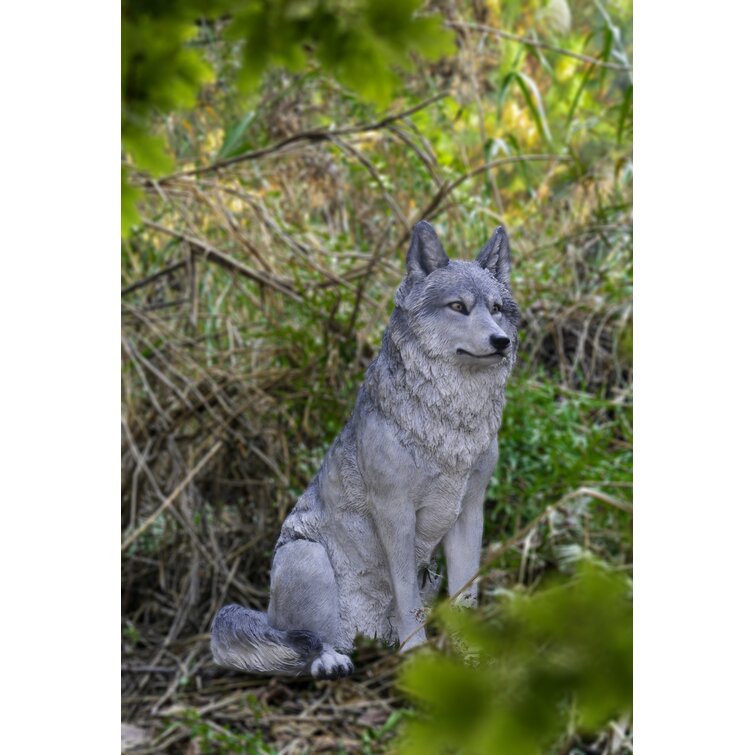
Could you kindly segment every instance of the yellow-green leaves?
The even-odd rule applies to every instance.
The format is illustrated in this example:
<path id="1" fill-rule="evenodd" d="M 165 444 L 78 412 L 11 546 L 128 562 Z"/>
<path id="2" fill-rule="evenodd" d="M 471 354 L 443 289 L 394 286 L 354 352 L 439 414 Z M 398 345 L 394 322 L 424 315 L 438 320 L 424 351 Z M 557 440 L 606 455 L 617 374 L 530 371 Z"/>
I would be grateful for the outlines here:
<path id="1" fill-rule="evenodd" d="M 542 97 L 535 81 L 528 75 L 520 71 L 513 71 L 502 78 L 498 102 L 502 105 L 512 84 L 517 86 L 535 123 L 538 133 L 545 144 L 551 145 L 552 138 Z"/>
<path id="2" fill-rule="evenodd" d="M 197 35 L 197 10 L 191 2 L 173 7 L 169 5 L 143 3 L 137 0 L 122 4 L 121 72 L 122 96 L 122 147 L 125 157 L 137 170 L 156 175 L 163 174 L 173 169 L 174 160 L 164 137 L 153 132 L 154 115 L 169 113 L 180 108 L 188 108 L 194 105 L 202 85 L 212 80 L 214 72 L 199 50 L 188 48 L 187 43 Z M 136 203 L 141 192 L 130 184 L 125 170 L 122 174 L 121 200 L 122 234 L 126 236 L 139 217 Z"/>

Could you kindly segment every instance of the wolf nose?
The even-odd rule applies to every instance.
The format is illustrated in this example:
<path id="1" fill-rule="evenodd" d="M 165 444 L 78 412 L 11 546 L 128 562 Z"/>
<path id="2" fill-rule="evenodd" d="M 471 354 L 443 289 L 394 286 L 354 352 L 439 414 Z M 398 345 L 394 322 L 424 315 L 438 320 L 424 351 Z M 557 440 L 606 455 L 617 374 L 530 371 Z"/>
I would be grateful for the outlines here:
<path id="1" fill-rule="evenodd" d="M 490 341 L 494 349 L 499 352 L 502 352 L 507 349 L 510 344 L 510 339 L 503 335 L 490 335 Z"/>

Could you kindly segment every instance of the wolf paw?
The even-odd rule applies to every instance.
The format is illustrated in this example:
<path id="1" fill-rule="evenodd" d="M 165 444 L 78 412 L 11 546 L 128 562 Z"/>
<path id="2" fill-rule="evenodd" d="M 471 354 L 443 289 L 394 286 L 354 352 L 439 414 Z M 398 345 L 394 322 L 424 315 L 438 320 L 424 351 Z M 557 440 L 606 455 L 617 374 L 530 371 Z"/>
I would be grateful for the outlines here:
<path id="1" fill-rule="evenodd" d="M 311 673 L 314 678 L 319 679 L 334 679 L 351 675 L 354 671 L 354 666 L 349 657 L 332 649 L 326 650 L 314 660 L 311 666 Z"/>

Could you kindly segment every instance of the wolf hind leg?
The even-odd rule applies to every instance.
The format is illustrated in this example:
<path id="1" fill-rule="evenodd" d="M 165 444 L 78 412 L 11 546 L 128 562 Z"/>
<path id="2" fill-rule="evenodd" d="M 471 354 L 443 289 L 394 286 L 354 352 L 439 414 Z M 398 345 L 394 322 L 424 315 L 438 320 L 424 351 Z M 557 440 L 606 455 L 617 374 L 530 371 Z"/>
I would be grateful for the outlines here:
<path id="1" fill-rule="evenodd" d="M 274 557 L 271 575 L 271 594 L 268 615 L 271 626 L 277 629 L 303 631 L 316 635 L 323 643 L 322 651 L 313 659 L 309 672 L 316 678 L 334 678 L 350 675 L 354 670 L 353 664 L 346 654 L 339 652 L 336 648 L 346 649 L 343 634 L 340 617 L 338 588 L 330 559 L 322 545 L 308 540 L 294 540 L 280 547 Z"/>

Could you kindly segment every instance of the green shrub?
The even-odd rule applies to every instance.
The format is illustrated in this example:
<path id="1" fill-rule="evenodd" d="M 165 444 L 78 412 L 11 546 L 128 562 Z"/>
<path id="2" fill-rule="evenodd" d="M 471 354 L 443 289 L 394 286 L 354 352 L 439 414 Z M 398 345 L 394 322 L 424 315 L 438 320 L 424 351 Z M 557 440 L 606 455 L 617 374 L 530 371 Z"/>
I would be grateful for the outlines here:
<path id="1" fill-rule="evenodd" d="M 403 734 L 400 751 L 404 755 L 433 755 L 450 751 L 462 755 L 538 755 L 574 735 L 596 733 L 612 719 L 631 711 L 632 667 L 632 627 L 631 586 L 627 578 L 594 563 L 583 562 L 571 579 L 556 582 L 529 595 L 519 594 L 501 599 L 485 617 L 446 605 L 437 613 L 443 631 L 452 635 L 454 641 L 446 644 L 445 652 L 421 651 L 403 667 L 399 684 L 419 708 Z"/>

